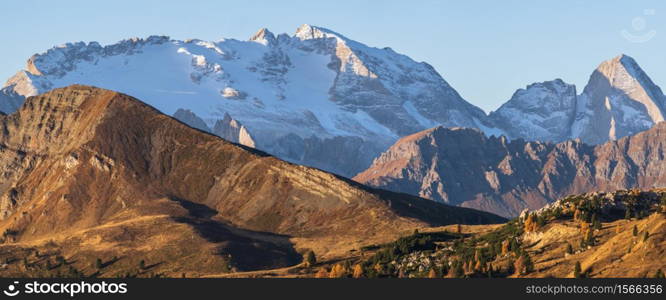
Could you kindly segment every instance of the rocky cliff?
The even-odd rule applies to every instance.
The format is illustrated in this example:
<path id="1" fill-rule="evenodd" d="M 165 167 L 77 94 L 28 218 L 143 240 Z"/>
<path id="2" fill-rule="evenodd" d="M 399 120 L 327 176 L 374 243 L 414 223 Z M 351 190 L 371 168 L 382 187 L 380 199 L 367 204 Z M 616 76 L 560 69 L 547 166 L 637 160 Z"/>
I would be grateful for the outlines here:
<path id="1" fill-rule="evenodd" d="M 515 216 L 525 209 L 538 209 L 558 198 L 571 194 L 599 191 L 610 191 L 629 188 L 650 188 L 666 186 L 666 162 L 664 156 L 666 149 L 663 139 L 666 134 L 666 123 L 662 122 L 647 131 L 595 146 L 588 145 L 576 139 L 559 143 L 527 142 L 521 139 L 509 141 L 505 138 L 487 137 L 479 130 L 458 128 L 450 129 L 439 127 L 403 138 L 375 160 L 371 167 L 353 178 L 359 182 L 382 188 L 417 195 L 452 205 L 459 205 L 494 212 L 504 216 Z"/>

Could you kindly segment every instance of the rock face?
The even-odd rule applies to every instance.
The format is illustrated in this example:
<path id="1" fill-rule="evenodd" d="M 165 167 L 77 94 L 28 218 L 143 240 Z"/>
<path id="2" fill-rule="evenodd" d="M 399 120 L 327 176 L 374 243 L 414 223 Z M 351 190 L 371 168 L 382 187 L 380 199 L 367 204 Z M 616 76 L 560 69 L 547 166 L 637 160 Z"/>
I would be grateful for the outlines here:
<path id="1" fill-rule="evenodd" d="M 655 124 L 664 120 L 664 116 L 666 105 L 666 98 L 659 87 L 655 85 L 647 75 L 630 56 L 622 55 L 600 65 L 591 76 L 588 84 L 579 98 L 578 109 L 575 122 L 572 128 L 572 135 L 580 138 L 585 142 L 596 144 L 630 135 L 649 129 Z"/>
<path id="2" fill-rule="evenodd" d="M 373 166 L 353 178 L 359 182 L 380 188 L 417 195 L 444 203 L 489 211 L 505 216 L 516 216 L 524 209 L 538 209 L 559 198 L 567 195 L 597 191 L 611 191 L 630 188 L 649 188 L 666 186 L 666 162 L 664 156 L 666 149 L 663 139 L 666 134 L 666 123 L 662 122 L 647 131 L 592 147 L 575 139 L 559 143 L 527 142 L 521 139 L 508 142 L 507 138 L 485 137 L 482 132 L 472 129 L 450 129 L 438 127 L 403 138 L 375 160 Z"/>
<path id="3" fill-rule="evenodd" d="M 576 87 L 559 80 L 533 84 L 524 89 L 518 90 L 510 100 L 489 116 L 495 126 L 502 129 L 512 139 L 521 138 L 534 141 L 552 141 L 556 142 L 579 138 L 584 142 L 590 144 L 598 144 L 630 135 L 649 129 L 657 123 L 663 121 L 666 104 L 666 98 L 660 88 L 654 84 L 645 72 L 641 69 L 632 57 L 621 55 L 601 64 L 592 74 L 581 95 L 576 95 Z"/>
<path id="4" fill-rule="evenodd" d="M 227 140 L 244 145 L 250 147 L 255 148 L 256 144 L 246 127 L 241 124 L 236 120 L 232 119 L 228 114 L 225 114 L 224 119 L 216 121 L 215 125 L 211 132 Z"/>
<path id="5" fill-rule="evenodd" d="M 211 130 L 202 119 L 197 116 L 192 111 L 183 109 L 179 109 L 174 113 L 173 117 L 186 124 L 194 128 L 207 132 L 211 132 Z"/>
<path id="6" fill-rule="evenodd" d="M 244 139 L 250 136 L 255 147 L 296 163 L 309 165 L 350 176 L 368 167 L 372 159 L 402 136 L 438 125 L 476 127 L 484 123 L 486 117 L 482 110 L 468 103 L 428 64 L 416 62 L 388 48 L 379 49 L 370 47 L 327 29 L 303 24 L 292 37 L 285 34 L 275 35 L 266 29 L 260 30 L 248 41 L 226 39 L 216 42 L 193 40 L 180 41 L 156 36 L 145 39 L 132 39 L 106 46 L 94 42 L 66 44 L 30 58 L 25 70 L 19 72 L 7 82 L 4 89 L 23 97 L 31 96 L 71 84 L 90 84 L 122 92 L 139 98 L 168 115 L 187 110 L 213 130 L 220 119 L 223 126 L 230 126 L 225 119 L 227 115 L 244 126 Z M 340 158 L 322 155 L 321 149 L 345 150 L 346 164 L 339 165 Z M 18 107 L 12 103 L 0 104 L 0 110 L 10 114 Z M 196 128 L 204 128 L 201 124 L 189 124 Z"/>
<path id="7" fill-rule="evenodd" d="M 291 164 L 244 146 L 238 145 L 189 127 L 128 96 L 116 92 L 85 86 L 71 86 L 28 98 L 18 111 L 0 118 L 0 230 L 12 232 L 12 247 L 33 247 L 50 239 L 66 257 L 78 258 L 82 265 L 90 265 L 83 255 L 128 257 L 135 266 L 141 257 L 155 261 L 164 261 L 154 272 L 216 272 L 221 264 L 230 263 L 241 269 L 271 268 L 296 263 L 300 258 L 296 251 L 308 247 L 324 257 L 368 243 L 381 242 L 418 227 L 461 222 L 476 223 L 503 221 L 499 217 L 483 212 L 442 205 L 421 198 L 372 189 L 319 170 Z"/>
<path id="8" fill-rule="evenodd" d="M 0 112 L 5 114 L 8 112 L 12 112 L 18 109 L 24 100 L 24 98 L 16 93 L 10 88 L 0 89 Z"/>

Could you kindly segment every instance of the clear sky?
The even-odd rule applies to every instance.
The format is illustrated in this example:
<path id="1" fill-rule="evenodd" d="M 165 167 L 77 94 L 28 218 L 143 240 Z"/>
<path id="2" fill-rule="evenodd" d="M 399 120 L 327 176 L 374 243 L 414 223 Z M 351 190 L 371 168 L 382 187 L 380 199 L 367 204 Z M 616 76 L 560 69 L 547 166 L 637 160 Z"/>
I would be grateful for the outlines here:
<path id="1" fill-rule="evenodd" d="M 58 44 L 76 41 L 97 41 L 105 45 L 129 37 L 146 37 L 153 34 L 166 35 L 176 39 L 196 38 L 207 40 L 226 38 L 246 39 L 263 26 L 276 33 L 293 33 L 298 26 L 305 23 L 325 27 L 371 46 L 390 47 L 419 61 L 428 61 L 467 100 L 487 111 L 493 110 L 510 98 L 514 91 L 530 83 L 560 78 L 582 89 L 594 68 L 602 61 L 623 53 L 633 56 L 656 83 L 666 88 L 666 1 L 578 1 L 570 0 L 548 1 L 462 1 L 316 0 L 158 1 L 121 0 L 107 1 L 55 1 L 9 0 L 3 2 L 0 14 L 3 44 L 0 48 L 0 81 L 4 80 L 23 67 L 28 57 Z"/>

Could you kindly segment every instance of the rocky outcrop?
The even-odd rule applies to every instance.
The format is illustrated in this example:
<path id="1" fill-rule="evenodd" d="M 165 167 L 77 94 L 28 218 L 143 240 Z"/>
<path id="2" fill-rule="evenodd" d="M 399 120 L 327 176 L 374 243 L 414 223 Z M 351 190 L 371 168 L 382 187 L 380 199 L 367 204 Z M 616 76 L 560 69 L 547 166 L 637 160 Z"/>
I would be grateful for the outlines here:
<path id="1" fill-rule="evenodd" d="M 211 132 L 211 129 L 207 126 L 205 122 L 190 110 L 184 109 L 179 109 L 174 113 L 173 117 L 178 120 L 192 127 L 200 130 L 206 132 Z"/>
<path id="2" fill-rule="evenodd" d="M 246 127 L 241 124 L 236 120 L 231 118 L 230 114 L 225 114 L 223 119 L 216 122 L 211 132 L 229 141 L 241 144 L 252 148 L 256 148 L 256 144 Z"/>
<path id="3" fill-rule="evenodd" d="M 594 146 L 587 145 L 577 140 L 566 141 L 558 144 L 517 140 L 509 141 L 505 138 L 487 137 L 480 131 L 471 129 L 450 129 L 439 127 L 403 138 L 375 160 L 370 168 L 353 178 L 357 181 L 380 188 L 417 195 L 445 203 L 489 211 L 505 216 L 516 216 L 524 209 L 536 210 L 565 195 L 599 191 L 611 191 L 630 188 L 649 188 L 666 186 L 666 163 L 664 155 L 666 146 L 662 141 L 666 133 L 666 123 L 662 122 L 650 129 L 632 136 Z"/>

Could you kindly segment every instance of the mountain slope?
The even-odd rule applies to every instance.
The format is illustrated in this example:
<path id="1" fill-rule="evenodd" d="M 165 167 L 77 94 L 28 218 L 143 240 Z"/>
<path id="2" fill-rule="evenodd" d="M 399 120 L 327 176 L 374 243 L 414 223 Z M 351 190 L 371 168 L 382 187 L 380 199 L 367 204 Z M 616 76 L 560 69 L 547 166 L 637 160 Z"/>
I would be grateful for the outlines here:
<path id="1" fill-rule="evenodd" d="M 503 219 L 491 214 L 441 205 L 416 197 L 371 189 L 322 171 L 288 163 L 247 147 L 230 143 L 212 135 L 191 128 L 128 96 L 116 92 L 85 86 L 71 86 L 28 98 L 17 112 L 0 118 L 0 216 L 0 228 L 5 234 L 0 254 L 30 252 L 34 249 L 47 250 L 79 262 L 76 266 L 89 273 L 96 256 L 108 261 L 115 257 L 122 259 L 117 268 L 106 269 L 105 276 L 116 276 L 142 259 L 158 264 L 150 271 L 169 274 L 192 273 L 196 274 L 222 272 L 233 267 L 239 269 L 261 269 L 295 264 L 300 258 L 296 250 L 313 249 L 320 257 L 332 257 L 369 243 L 380 242 L 419 227 L 457 222 L 498 222 Z"/>
<path id="2" fill-rule="evenodd" d="M 666 245 L 666 190 L 662 189 L 646 190 L 623 190 L 606 193 L 594 193 L 570 196 L 559 200 L 551 206 L 529 214 L 525 214 L 503 225 L 452 226 L 428 229 L 385 245 L 377 250 L 373 255 L 360 260 L 352 258 L 352 263 L 361 266 L 362 277 L 453 278 L 493 278 L 516 277 L 569 278 L 577 277 L 600 278 L 641 278 L 654 277 L 666 268 L 666 261 L 662 258 Z M 579 274 L 575 275 L 576 263 L 580 264 Z M 349 271 L 340 277 L 351 275 Z M 380 268 L 375 265 L 392 267 Z"/>
<path id="3" fill-rule="evenodd" d="M 666 133 L 666 123 L 661 122 L 647 131 L 595 146 L 585 144 L 577 140 L 558 143 L 528 142 L 520 140 L 509 141 L 505 138 L 485 137 L 481 131 L 470 129 L 450 129 L 439 127 L 403 138 L 374 161 L 373 166 L 353 178 L 359 182 L 386 189 L 413 194 L 449 204 L 458 205 L 489 211 L 505 216 L 516 216 L 524 209 L 537 209 L 565 195 L 597 191 L 610 191 L 629 188 L 649 188 L 666 186 L 665 158 L 666 146 L 662 141 Z"/>
<path id="4" fill-rule="evenodd" d="M 144 39 L 131 39 L 103 47 L 96 42 L 67 44 L 53 48 L 29 59 L 26 69 L 9 79 L 3 90 L 23 96 L 31 96 L 71 84 L 89 84 L 122 92 L 139 98 L 167 114 L 172 115 L 180 110 L 188 110 L 211 129 L 227 115 L 244 126 L 258 148 L 287 160 L 350 176 L 367 167 L 373 158 L 400 137 L 437 125 L 475 127 L 486 121 L 482 110 L 468 103 L 428 64 L 416 62 L 388 48 L 373 48 L 326 29 L 303 24 L 292 37 L 285 34 L 275 35 L 264 28 L 247 41 L 225 39 L 215 42 L 192 40 L 181 41 L 155 36 Z M 0 109 L 10 114 L 17 106 L 6 103 Z M 329 149 L 343 150 L 323 152 Z"/>

